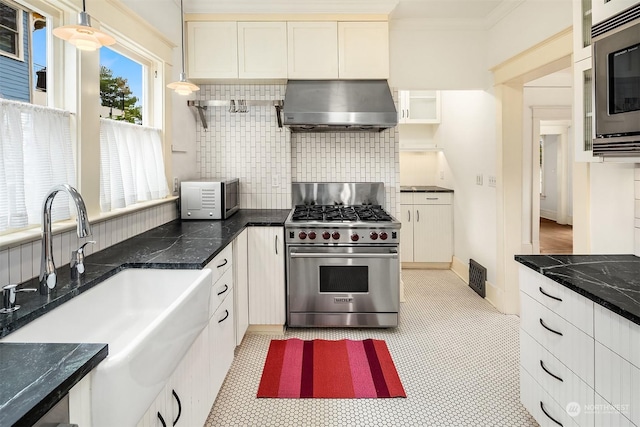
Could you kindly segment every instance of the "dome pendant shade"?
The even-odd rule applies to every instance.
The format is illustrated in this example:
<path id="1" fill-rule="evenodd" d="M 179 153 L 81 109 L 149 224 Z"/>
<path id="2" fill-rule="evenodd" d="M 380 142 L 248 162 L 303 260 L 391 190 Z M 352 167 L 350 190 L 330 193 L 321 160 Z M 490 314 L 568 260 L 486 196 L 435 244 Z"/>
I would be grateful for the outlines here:
<path id="1" fill-rule="evenodd" d="M 55 36 L 67 41 L 75 46 L 80 50 L 89 51 L 94 51 L 100 47 L 115 44 L 115 39 L 112 37 L 92 27 L 91 28 L 90 17 L 84 10 L 78 14 L 78 25 L 68 25 L 55 28 L 52 32 Z"/>

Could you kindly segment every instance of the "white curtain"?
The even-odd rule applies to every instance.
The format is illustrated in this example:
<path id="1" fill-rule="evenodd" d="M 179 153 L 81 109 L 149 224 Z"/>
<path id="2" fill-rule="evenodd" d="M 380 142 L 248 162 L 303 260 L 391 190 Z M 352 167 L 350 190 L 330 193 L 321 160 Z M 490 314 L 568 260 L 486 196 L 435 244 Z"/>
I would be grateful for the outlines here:
<path id="1" fill-rule="evenodd" d="M 41 223 L 43 202 L 46 195 L 53 186 L 65 183 L 75 186 L 75 173 L 70 131 L 70 114 L 66 111 L 19 102 L 0 99 L 0 232 L 9 229 L 21 228 L 29 225 Z M 52 209 L 53 221 L 70 218 L 69 200 L 65 193 L 56 197 Z"/>
<path id="2" fill-rule="evenodd" d="M 107 212 L 113 209 L 125 207 L 138 202 L 163 198 L 169 194 L 164 168 L 160 130 L 108 119 L 100 119 L 101 178 L 100 195 L 101 211 Z"/>

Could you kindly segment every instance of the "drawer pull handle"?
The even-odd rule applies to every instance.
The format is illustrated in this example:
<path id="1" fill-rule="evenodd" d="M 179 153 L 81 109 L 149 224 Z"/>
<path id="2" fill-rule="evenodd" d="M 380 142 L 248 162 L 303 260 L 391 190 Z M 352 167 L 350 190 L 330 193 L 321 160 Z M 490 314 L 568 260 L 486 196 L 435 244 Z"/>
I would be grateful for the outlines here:
<path id="1" fill-rule="evenodd" d="M 541 325 L 546 329 L 551 332 L 560 336 L 564 336 L 563 335 L 562 333 L 552 329 L 545 325 L 542 319 L 540 318 L 539 320 Z"/>
<path id="2" fill-rule="evenodd" d="M 563 382 L 563 379 L 556 375 L 550 372 L 545 366 L 543 361 L 541 359 L 540 361 L 540 365 L 543 370 L 548 374 L 561 382 Z"/>
<path id="3" fill-rule="evenodd" d="M 545 292 L 542 287 L 539 287 L 539 291 L 544 295 L 554 300 L 561 302 L 563 301 L 562 299 L 551 295 Z"/>
<path id="4" fill-rule="evenodd" d="M 181 416 L 182 408 L 181 402 L 175 390 L 172 390 L 172 394 L 178 404 L 178 413 L 176 418 L 173 422 L 173 426 L 176 426 Z"/>
<path id="5" fill-rule="evenodd" d="M 225 284 L 223 290 L 217 293 L 218 297 L 219 296 L 225 293 L 229 288 L 227 284 Z"/>
<path id="6" fill-rule="evenodd" d="M 220 323 L 221 323 L 226 320 L 229 316 L 229 311 L 227 310 L 225 310 L 225 316 L 217 322 Z"/>
<path id="7" fill-rule="evenodd" d="M 160 421 L 163 427 L 166 427 L 166 423 L 160 412 L 157 412 L 157 417 Z"/>
<path id="8" fill-rule="evenodd" d="M 540 406 L 544 414 L 550 419 L 558 425 L 562 427 L 563 427 L 563 424 L 558 421 L 549 415 L 545 409 L 542 401 L 540 401 Z"/>
<path id="9" fill-rule="evenodd" d="M 439 198 L 435 197 L 427 197 L 426 200 L 439 200 Z"/>
<path id="10" fill-rule="evenodd" d="M 226 265 L 227 265 L 228 261 L 226 258 L 225 258 L 223 263 L 217 266 L 217 268 L 220 268 Z"/>

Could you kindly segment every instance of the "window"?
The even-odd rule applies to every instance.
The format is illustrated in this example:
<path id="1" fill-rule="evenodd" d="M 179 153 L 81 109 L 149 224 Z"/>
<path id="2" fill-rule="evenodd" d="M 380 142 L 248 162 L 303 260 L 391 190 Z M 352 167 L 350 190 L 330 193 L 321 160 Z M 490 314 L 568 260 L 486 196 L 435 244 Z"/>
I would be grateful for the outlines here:
<path id="1" fill-rule="evenodd" d="M 100 79 L 101 117 L 138 124 L 142 124 L 142 101 L 143 65 L 111 49 L 105 47 L 100 50 Z"/>
<path id="2" fill-rule="evenodd" d="M 22 40 L 22 10 L 9 4 L 4 2 L 0 2 L 0 53 L 17 58 L 21 58 L 21 53 L 20 44 Z"/>

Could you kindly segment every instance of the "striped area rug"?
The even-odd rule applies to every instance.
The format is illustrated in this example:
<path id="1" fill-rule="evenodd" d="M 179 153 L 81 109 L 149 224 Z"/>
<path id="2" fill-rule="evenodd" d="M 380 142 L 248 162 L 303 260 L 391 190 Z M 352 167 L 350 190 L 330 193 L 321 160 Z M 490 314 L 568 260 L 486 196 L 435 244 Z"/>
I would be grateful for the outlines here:
<path id="1" fill-rule="evenodd" d="M 326 340 L 317 340 L 305 341 L 295 338 L 286 340 L 271 340 L 259 387 L 257 397 L 261 398 L 376 398 L 407 397 L 385 341 L 369 339 L 361 341 L 345 340 L 332 341 Z"/>

